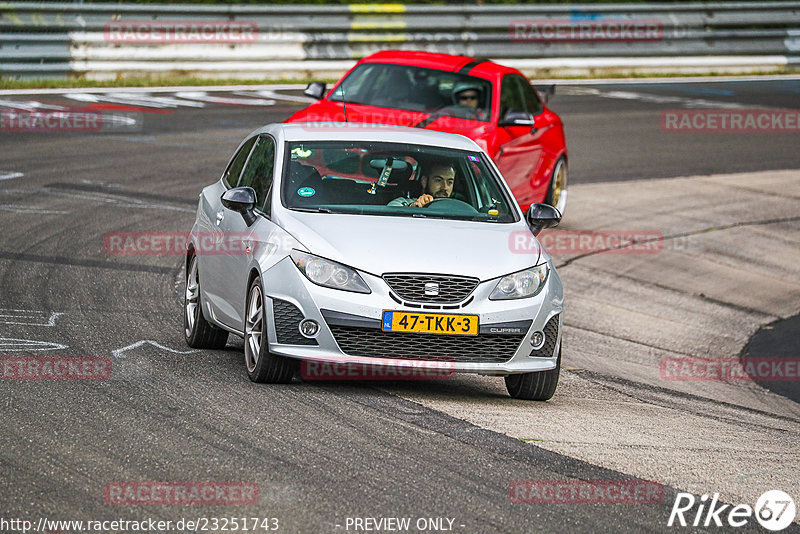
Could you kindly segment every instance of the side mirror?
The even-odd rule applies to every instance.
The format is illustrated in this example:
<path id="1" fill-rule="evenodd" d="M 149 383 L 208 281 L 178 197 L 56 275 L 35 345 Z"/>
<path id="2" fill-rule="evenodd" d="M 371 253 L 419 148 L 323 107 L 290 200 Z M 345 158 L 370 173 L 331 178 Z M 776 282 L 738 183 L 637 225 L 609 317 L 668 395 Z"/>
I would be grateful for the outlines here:
<path id="1" fill-rule="evenodd" d="M 524 111 L 510 109 L 506 114 L 498 123 L 499 126 L 528 126 L 532 127 L 536 124 L 533 115 Z"/>
<path id="2" fill-rule="evenodd" d="M 238 187 L 227 190 L 221 197 L 221 202 L 224 207 L 230 210 L 240 213 L 248 226 L 252 225 L 256 220 L 256 216 L 254 212 L 256 201 L 256 193 L 254 189 L 250 187 Z"/>
<path id="3" fill-rule="evenodd" d="M 534 235 L 538 235 L 543 229 L 554 227 L 560 223 L 562 216 L 558 209 L 547 204 L 539 203 L 535 203 L 530 205 L 526 218 L 527 223 Z"/>
<path id="4" fill-rule="evenodd" d="M 305 95 L 319 100 L 324 96 L 326 89 L 326 83 L 322 82 L 310 82 L 307 86 L 303 93 Z"/>

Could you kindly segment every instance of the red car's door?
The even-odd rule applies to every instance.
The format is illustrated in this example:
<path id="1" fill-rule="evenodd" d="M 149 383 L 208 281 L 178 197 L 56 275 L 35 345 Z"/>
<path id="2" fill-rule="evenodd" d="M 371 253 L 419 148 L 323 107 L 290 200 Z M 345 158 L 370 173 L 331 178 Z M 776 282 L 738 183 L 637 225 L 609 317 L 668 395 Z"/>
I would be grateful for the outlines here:
<path id="1" fill-rule="evenodd" d="M 536 123 L 533 127 L 527 126 L 498 126 L 496 139 L 498 148 L 495 160 L 502 174 L 507 181 L 519 203 L 523 206 L 543 200 L 542 184 L 534 181 L 542 159 L 542 134 L 551 126 L 542 122 L 547 120 L 547 115 L 542 113 L 543 108 L 536 92 L 524 78 L 516 74 L 508 74 L 503 79 L 500 92 L 500 120 L 504 117 L 509 110 L 526 111 L 534 116 Z"/>

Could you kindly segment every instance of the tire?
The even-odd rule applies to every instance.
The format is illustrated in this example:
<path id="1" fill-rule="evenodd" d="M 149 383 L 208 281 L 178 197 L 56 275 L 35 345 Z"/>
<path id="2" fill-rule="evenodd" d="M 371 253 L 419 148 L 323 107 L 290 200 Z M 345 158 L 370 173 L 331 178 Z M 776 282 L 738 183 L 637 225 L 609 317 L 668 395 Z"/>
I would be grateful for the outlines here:
<path id="1" fill-rule="evenodd" d="M 244 358 L 248 375 L 251 381 L 258 383 L 289 383 L 293 378 L 297 365 L 295 360 L 272 354 L 269 351 L 266 336 L 266 316 L 264 300 L 260 277 L 256 277 L 252 282 L 248 290 L 245 318 Z"/>
<path id="2" fill-rule="evenodd" d="M 184 296 L 184 333 L 187 344 L 192 348 L 207 349 L 221 349 L 225 347 L 228 339 L 228 331 L 216 328 L 206 321 L 202 311 L 198 264 L 197 255 L 191 255 L 189 259 L 189 266 L 186 272 L 186 286 Z"/>
<path id="3" fill-rule="evenodd" d="M 563 216 L 566 205 L 567 197 L 568 176 L 566 160 L 562 157 L 557 161 L 552 174 L 545 200 L 545 203 L 557 208 Z"/>
<path id="4" fill-rule="evenodd" d="M 505 383 L 509 394 L 512 398 L 528 400 L 543 401 L 551 399 L 555 392 L 558 383 L 560 372 L 561 351 L 560 347 L 555 369 L 537 372 L 509 375 L 505 377 Z"/>

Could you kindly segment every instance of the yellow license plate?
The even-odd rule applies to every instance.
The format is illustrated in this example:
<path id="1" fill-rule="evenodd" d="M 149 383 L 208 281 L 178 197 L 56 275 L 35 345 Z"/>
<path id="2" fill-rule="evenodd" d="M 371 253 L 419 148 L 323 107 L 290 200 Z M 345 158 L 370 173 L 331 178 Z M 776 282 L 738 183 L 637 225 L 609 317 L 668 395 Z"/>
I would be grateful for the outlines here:
<path id="1" fill-rule="evenodd" d="M 479 335 L 479 321 L 477 315 L 462 315 L 388 311 L 383 311 L 382 331 L 424 333 L 454 335 Z"/>

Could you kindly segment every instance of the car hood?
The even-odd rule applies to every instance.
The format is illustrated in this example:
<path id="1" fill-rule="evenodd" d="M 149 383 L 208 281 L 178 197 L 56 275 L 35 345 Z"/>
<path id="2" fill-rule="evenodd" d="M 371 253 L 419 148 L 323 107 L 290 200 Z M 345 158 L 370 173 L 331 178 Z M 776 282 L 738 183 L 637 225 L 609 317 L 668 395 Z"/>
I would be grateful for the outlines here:
<path id="1" fill-rule="evenodd" d="M 378 276 L 391 272 L 423 272 L 477 277 L 483 281 L 521 270 L 537 264 L 541 253 L 536 245 L 522 250 L 513 250 L 516 240 L 523 234 L 530 244 L 532 236 L 524 222 L 509 224 L 395 217 L 291 212 L 282 210 L 276 222 L 301 243 L 312 253 Z"/>
<path id="2" fill-rule="evenodd" d="M 355 104 L 347 104 L 347 121 L 357 123 L 378 124 L 413 127 L 420 127 L 432 130 L 463 135 L 480 143 L 481 139 L 491 134 L 491 123 L 449 116 L 431 117 L 431 113 L 385 108 Z M 341 104 L 323 100 L 313 104 L 291 116 L 286 122 L 344 122 L 344 112 Z"/>

